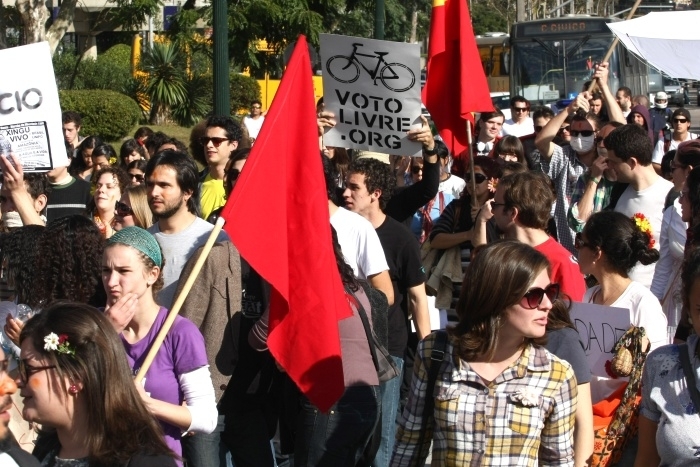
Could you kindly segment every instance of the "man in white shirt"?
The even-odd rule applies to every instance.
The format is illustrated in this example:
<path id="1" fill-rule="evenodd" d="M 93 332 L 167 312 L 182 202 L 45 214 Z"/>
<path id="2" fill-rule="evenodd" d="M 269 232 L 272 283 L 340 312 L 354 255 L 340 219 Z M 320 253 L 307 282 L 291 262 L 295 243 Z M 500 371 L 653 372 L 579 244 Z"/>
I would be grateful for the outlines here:
<path id="1" fill-rule="evenodd" d="M 615 98 L 619 106 L 622 111 L 624 117 L 627 118 L 627 117 L 631 111 L 632 104 L 632 100 L 631 89 L 627 87 L 623 86 L 618 89 Z"/>
<path id="2" fill-rule="evenodd" d="M 620 183 L 630 183 L 616 203 L 614 210 L 630 217 L 637 213 L 642 213 L 650 222 L 655 243 L 654 247 L 659 249 L 663 211 L 666 195 L 673 186 L 671 182 L 659 176 L 654 169 L 651 162 L 652 146 L 645 129 L 635 124 L 628 124 L 620 127 L 611 132 L 603 141 L 607 150 L 607 161 L 608 167 L 614 170 Z M 628 275 L 632 279 L 650 288 L 655 269 L 655 263 L 645 266 L 638 263 Z"/>
<path id="3" fill-rule="evenodd" d="M 262 103 L 258 100 L 254 100 L 251 105 L 250 115 L 244 117 L 243 122 L 248 131 L 251 143 L 252 144 L 257 138 L 260 130 L 263 124 L 265 118 L 262 114 Z"/>
<path id="4" fill-rule="evenodd" d="M 532 119 L 529 115 L 530 109 L 530 104 L 528 100 L 521 96 L 514 96 L 511 100 L 510 105 L 512 118 L 506 120 L 502 127 L 501 133 L 503 136 L 508 135 L 519 137 L 529 135 L 534 133 L 534 124 Z"/>
<path id="5" fill-rule="evenodd" d="M 663 138 L 659 138 L 654 150 L 652 158 L 652 162 L 659 165 L 659 169 L 663 157 L 666 152 L 677 149 L 678 145 L 682 142 L 698 138 L 696 134 L 689 132 L 691 124 L 691 117 L 689 111 L 684 108 L 678 108 L 672 113 L 671 120 L 671 124 L 673 131 L 669 133 L 665 131 Z"/>

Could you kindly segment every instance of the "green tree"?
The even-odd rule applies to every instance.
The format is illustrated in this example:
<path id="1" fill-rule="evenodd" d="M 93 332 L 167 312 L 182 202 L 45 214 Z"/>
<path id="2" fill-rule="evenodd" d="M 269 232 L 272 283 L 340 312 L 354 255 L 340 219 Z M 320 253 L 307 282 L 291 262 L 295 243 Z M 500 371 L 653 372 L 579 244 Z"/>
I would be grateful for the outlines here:
<path id="1" fill-rule="evenodd" d="M 151 124 L 162 125 L 170 119 L 173 108 L 184 103 L 187 99 L 187 77 L 185 72 L 186 64 L 184 57 L 173 43 L 154 43 L 152 48 L 145 49 L 141 60 L 141 68 L 147 75 L 144 86 L 144 92 L 149 97 L 151 104 L 151 110 L 149 120 Z"/>

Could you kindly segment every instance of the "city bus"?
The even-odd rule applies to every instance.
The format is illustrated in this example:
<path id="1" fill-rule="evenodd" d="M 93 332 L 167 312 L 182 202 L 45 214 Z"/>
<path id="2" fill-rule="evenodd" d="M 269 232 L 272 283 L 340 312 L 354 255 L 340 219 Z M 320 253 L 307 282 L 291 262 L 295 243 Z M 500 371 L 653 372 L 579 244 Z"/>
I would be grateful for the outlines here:
<path id="1" fill-rule="evenodd" d="M 585 83 L 591 79 L 595 65 L 602 61 L 615 37 L 606 24 L 618 19 L 581 15 L 568 15 L 563 17 L 515 23 L 511 28 L 510 41 L 510 95 L 521 95 L 534 104 L 554 106 L 560 108 L 568 104 L 583 88 Z M 620 86 L 628 86 L 634 95 L 648 95 L 649 89 L 648 65 L 627 51 L 622 45 L 617 44 L 610 59 L 609 87 L 614 94 Z"/>
<path id="2" fill-rule="evenodd" d="M 476 42 L 485 74 L 487 78 L 488 85 L 491 92 L 509 92 L 510 80 L 508 71 L 509 65 L 508 59 L 509 53 L 509 37 L 507 33 L 501 32 L 494 32 L 476 36 Z"/>

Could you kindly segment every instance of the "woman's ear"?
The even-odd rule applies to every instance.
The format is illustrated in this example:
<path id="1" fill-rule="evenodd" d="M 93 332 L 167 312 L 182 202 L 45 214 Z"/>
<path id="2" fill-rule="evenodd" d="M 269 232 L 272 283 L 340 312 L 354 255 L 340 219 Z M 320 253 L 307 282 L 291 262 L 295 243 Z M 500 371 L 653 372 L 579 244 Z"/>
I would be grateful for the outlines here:
<path id="1" fill-rule="evenodd" d="M 154 266 L 151 270 L 146 273 L 146 280 L 147 284 L 149 287 L 153 285 L 157 280 L 160 274 L 161 270 L 161 268 L 157 266 Z"/>

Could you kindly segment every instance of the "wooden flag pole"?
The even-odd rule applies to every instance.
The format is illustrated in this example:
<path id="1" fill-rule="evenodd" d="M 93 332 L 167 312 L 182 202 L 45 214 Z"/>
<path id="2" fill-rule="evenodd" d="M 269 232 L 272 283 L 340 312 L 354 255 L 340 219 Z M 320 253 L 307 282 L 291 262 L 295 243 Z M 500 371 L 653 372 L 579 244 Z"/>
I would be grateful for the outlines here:
<path id="1" fill-rule="evenodd" d="M 219 217 L 195 265 L 187 279 L 183 288 L 177 298 L 153 343 L 148 353 L 135 378 L 135 382 L 141 382 L 147 372 L 153 361 L 176 317 L 200 272 L 222 228 L 226 221 L 223 217 Z"/>
<path id="2" fill-rule="evenodd" d="M 471 123 L 468 119 L 466 122 L 467 136 L 468 148 L 468 152 L 470 164 L 470 181 L 471 183 L 473 196 L 472 197 L 472 207 L 476 208 L 478 202 L 476 196 L 476 185 L 474 167 L 473 135 L 472 137 Z"/>
<path id="3" fill-rule="evenodd" d="M 619 39 L 616 35 L 611 45 L 603 58 L 602 62 L 608 62 L 613 53 L 614 49 L 619 44 Z M 641 0 L 636 0 L 627 17 L 626 20 L 631 20 L 635 13 L 638 7 L 641 3 Z M 589 86 L 588 92 L 593 93 L 597 86 L 596 80 L 594 79 Z"/>

